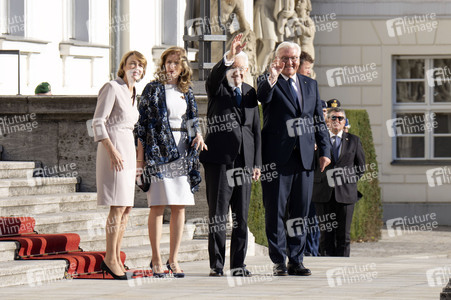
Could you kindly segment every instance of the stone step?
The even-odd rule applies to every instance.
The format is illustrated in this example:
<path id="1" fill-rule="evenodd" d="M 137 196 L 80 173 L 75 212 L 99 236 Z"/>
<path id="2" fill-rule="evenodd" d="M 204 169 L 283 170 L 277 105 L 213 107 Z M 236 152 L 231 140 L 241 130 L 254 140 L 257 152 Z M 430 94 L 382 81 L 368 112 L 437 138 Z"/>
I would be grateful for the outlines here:
<path id="1" fill-rule="evenodd" d="M 0 161 L 0 179 L 9 178 L 27 178 L 27 176 L 31 171 L 31 175 L 35 167 L 35 163 L 33 162 L 26 162 L 6 161 Z"/>
<path id="2" fill-rule="evenodd" d="M 0 262 L 0 287 L 19 285 L 27 285 L 31 287 L 50 285 L 60 280 L 63 280 L 67 263 L 65 260 L 22 260 L 18 261 Z"/>
<path id="3" fill-rule="evenodd" d="M 106 237 L 104 227 L 94 229 L 76 232 L 73 232 L 79 234 L 81 239 L 80 246 L 84 251 L 104 251 L 106 242 Z M 122 247 L 126 248 L 150 245 L 147 225 L 143 226 L 127 226 L 122 243 Z M 189 224 L 185 225 L 182 237 L 182 241 L 193 240 L 194 226 Z M 170 237 L 170 233 L 169 224 L 163 224 L 161 243 L 169 243 Z"/>
<path id="4" fill-rule="evenodd" d="M 20 248 L 19 247 L 18 243 L 17 243 L 13 241 L 0 241 L 0 262 L 5 262 L 14 260 L 15 256 L 16 249 Z"/>
<path id="5" fill-rule="evenodd" d="M 70 233 L 78 231 L 88 231 L 95 232 L 99 230 L 105 231 L 104 230 L 109 210 L 107 209 L 99 209 L 91 211 L 65 212 L 54 214 L 43 214 L 32 216 L 35 218 L 36 222 L 35 230 L 41 233 L 51 234 L 58 233 Z M 147 224 L 148 213 L 149 209 L 145 208 L 133 208 L 130 214 L 129 221 L 129 227 L 139 227 Z"/>
<path id="6" fill-rule="evenodd" d="M 57 194 L 61 194 L 72 193 L 76 191 L 77 179 L 72 177 L 68 178 L 62 177 L 32 177 L 28 178 L 16 178 L 0 179 L 0 197 L 8 197 L 30 195 Z"/>
<path id="7" fill-rule="evenodd" d="M 10 197 L 0 197 L 0 216 L 31 216 L 48 213 L 71 212 L 86 210 L 97 210 L 97 193 L 61 193 L 59 194 L 35 195 L 29 195 Z"/>

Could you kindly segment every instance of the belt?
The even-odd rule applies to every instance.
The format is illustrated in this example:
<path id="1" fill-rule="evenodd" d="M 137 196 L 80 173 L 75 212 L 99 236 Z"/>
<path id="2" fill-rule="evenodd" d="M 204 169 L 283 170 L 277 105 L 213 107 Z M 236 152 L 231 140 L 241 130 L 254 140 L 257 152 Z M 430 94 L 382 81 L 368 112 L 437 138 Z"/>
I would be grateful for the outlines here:
<path id="1" fill-rule="evenodd" d="M 174 131 L 187 132 L 187 129 L 185 128 L 171 128 L 172 131 Z"/>

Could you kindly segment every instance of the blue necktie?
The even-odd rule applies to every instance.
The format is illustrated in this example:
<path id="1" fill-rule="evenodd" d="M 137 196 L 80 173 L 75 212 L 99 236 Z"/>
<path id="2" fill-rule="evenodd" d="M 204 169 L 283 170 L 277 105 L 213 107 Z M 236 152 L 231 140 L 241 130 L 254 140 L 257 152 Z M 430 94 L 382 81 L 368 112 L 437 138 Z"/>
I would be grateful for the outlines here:
<path id="1" fill-rule="evenodd" d="M 242 95 L 241 91 L 239 87 L 236 87 L 235 90 L 235 98 L 238 105 L 239 106 L 241 105 L 242 99 Z"/>
<path id="2" fill-rule="evenodd" d="M 339 150 L 341 142 L 341 138 L 338 136 L 334 136 L 333 139 L 334 137 L 333 146 L 332 144 L 334 159 L 335 157 L 335 161 L 338 161 L 339 155 Z"/>
<path id="3" fill-rule="evenodd" d="M 289 77 L 288 82 L 292 96 L 295 101 L 296 104 L 298 104 L 298 99 L 296 91 L 295 91 L 293 86 L 294 82 L 294 81 L 291 77 L 290 79 Z"/>

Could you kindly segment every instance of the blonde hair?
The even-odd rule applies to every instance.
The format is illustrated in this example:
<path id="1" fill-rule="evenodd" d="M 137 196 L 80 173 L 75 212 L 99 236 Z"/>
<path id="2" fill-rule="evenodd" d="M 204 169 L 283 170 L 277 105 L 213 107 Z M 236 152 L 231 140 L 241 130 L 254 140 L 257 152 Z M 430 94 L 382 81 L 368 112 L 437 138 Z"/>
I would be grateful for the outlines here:
<path id="1" fill-rule="evenodd" d="M 167 49 L 162 53 L 159 64 L 155 73 L 155 78 L 163 84 L 167 84 L 168 80 L 166 72 L 165 65 L 167 57 L 173 54 L 179 55 L 181 63 L 182 70 L 177 81 L 177 86 L 179 90 L 183 93 L 188 92 L 189 88 L 192 84 L 191 79 L 193 73 L 187 58 L 185 48 L 174 46 Z"/>
<path id="2" fill-rule="evenodd" d="M 135 55 L 139 63 L 143 64 L 143 70 L 142 74 L 141 79 L 145 76 L 147 64 L 147 61 L 143 54 L 137 51 L 130 51 L 126 53 L 122 57 L 117 74 L 118 77 L 124 78 L 125 74 L 125 73 L 124 69 L 128 58 L 134 55 Z"/>

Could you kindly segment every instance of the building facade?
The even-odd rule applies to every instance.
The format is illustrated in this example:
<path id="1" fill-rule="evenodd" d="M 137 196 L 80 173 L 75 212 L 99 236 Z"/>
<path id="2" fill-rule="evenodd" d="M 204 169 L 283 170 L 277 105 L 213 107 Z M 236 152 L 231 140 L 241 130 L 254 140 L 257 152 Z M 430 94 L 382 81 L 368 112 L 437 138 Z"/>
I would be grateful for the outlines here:
<path id="1" fill-rule="evenodd" d="M 346 109 L 365 109 L 369 113 L 377 156 L 385 219 L 434 213 L 438 216 L 440 225 L 451 225 L 451 220 L 446 217 L 451 211 L 451 102 L 451 3 L 444 1 L 408 1 L 368 0 L 352 1 L 312 0 L 313 10 L 310 15 L 315 22 L 315 71 L 323 100 L 337 98 Z M 164 48 L 174 45 L 183 46 L 183 35 L 189 11 L 193 9 L 193 0 L 0 0 L 0 50 L 20 50 L 20 80 L 21 94 L 32 95 L 36 85 L 43 81 L 51 82 L 53 94 L 66 95 L 95 95 L 104 83 L 114 77 L 120 56 L 128 50 L 138 50 L 146 56 L 149 62 L 146 78 L 136 86 L 139 92 L 152 77 L 159 57 Z M 0 54 L 0 95 L 17 95 L 18 68 L 17 56 L 10 54 Z M 253 0 L 243 0 L 248 24 L 253 24 Z M 197 49 L 190 49 L 189 58 L 194 60 Z"/>

